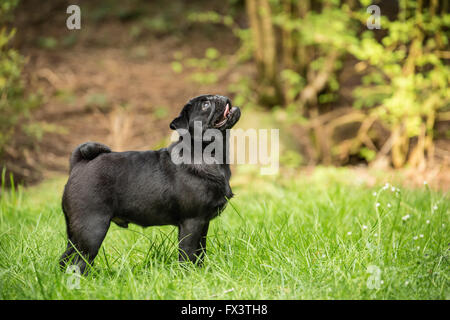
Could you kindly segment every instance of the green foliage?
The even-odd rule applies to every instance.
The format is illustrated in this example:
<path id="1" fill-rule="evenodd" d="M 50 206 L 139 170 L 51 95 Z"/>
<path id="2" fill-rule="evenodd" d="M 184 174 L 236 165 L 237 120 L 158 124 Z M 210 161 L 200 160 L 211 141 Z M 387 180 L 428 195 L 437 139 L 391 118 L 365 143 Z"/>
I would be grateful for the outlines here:
<path id="1" fill-rule="evenodd" d="M 338 101 L 340 85 L 338 75 L 342 67 L 343 59 L 351 55 L 359 61 L 354 65 L 363 83 L 354 90 L 355 116 L 342 115 L 342 119 L 329 120 L 333 125 L 331 132 L 338 126 L 356 122 L 361 122 L 361 128 L 350 141 L 334 142 L 332 133 L 327 136 L 327 129 L 311 125 L 311 143 L 316 150 L 316 160 L 325 162 L 332 156 L 329 150 L 341 150 L 335 154 L 342 160 L 352 154 L 370 161 L 377 159 L 377 153 L 382 147 L 385 133 L 372 130 L 372 125 L 377 122 L 390 131 L 392 147 L 384 152 L 390 154 L 394 167 L 424 165 L 426 156 L 433 156 L 434 127 L 440 112 L 448 112 L 450 108 L 450 92 L 447 87 L 450 80 L 450 69 L 448 63 L 448 36 L 445 32 L 450 27 L 450 16 L 441 1 L 400 1 L 398 16 L 390 20 L 385 16 L 380 17 L 382 32 L 367 29 L 367 20 L 370 14 L 366 10 L 372 1 L 326 0 L 317 1 L 263 0 L 246 0 L 249 28 L 243 29 L 236 24 L 232 16 L 211 12 L 192 13 L 189 17 L 192 21 L 227 25 L 242 43 L 232 60 L 242 62 L 252 59 L 257 71 L 256 79 L 240 79 L 229 87 L 242 105 L 265 105 L 271 107 L 284 106 L 291 119 L 304 123 L 305 117 L 310 120 L 320 115 L 322 105 L 334 109 L 333 102 Z M 197 81 L 212 82 L 209 75 L 196 74 Z M 199 61 L 190 65 L 204 68 Z M 418 140 L 417 145 L 411 144 L 413 139 Z M 360 116 L 362 111 L 366 114 L 365 119 Z M 181 65 L 173 65 L 180 71 Z"/>
<path id="2" fill-rule="evenodd" d="M 294 101 L 297 96 L 299 95 L 306 84 L 305 78 L 299 73 L 293 70 L 289 69 L 284 69 L 281 73 L 281 79 L 286 91 L 285 95 L 287 101 Z M 292 107 L 288 105 L 287 108 Z"/>
<path id="3" fill-rule="evenodd" d="M 248 77 L 242 77 L 237 81 L 230 84 L 227 89 L 234 95 L 233 103 L 238 106 L 255 107 L 257 99 L 257 94 L 252 88 L 252 80 Z"/>
<path id="4" fill-rule="evenodd" d="M 214 48 L 207 48 L 203 58 L 189 58 L 185 59 L 181 53 L 176 53 L 174 56 L 175 60 L 171 64 L 172 70 L 176 73 L 181 73 L 186 68 L 192 71 L 190 77 L 190 79 L 199 84 L 212 84 L 217 83 L 218 79 L 218 73 L 226 67 L 226 61 L 225 57 L 221 56 L 220 52 Z"/>
<path id="5" fill-rule="evenodd" d="M 0 4 L 0 25 L 3 25 L 4 23 L 12 21 L 13 17 L 13 11 L 17 6 L 19 2 L 19 0 L 3 0 Z"/>
<path id="6" fill-rule="evenodd" d="M 405 6 L 400 8 L 399 20 L 390 21 L 384 18 L 381 23 L 385 33 L 384 37 L 378 42 L 374 37 L 373 32 L 366 31 L 359 42 L 348 46 L 348 51 L 361 61 L 361 65 L 366 69 L 363 84 L 355 90 L 355 108 L 370 108 L 369 113 L 378 119 L 398 137 L 397 141 L 404 145 L 403 152 L 396 152 L 395 140 L 392 156 L 394 165 L 401 166 L 407 161 L 406 155 L 410 139 L 419 136 L 424 140 L 429 136 L 428 143 L 422 149 L 430 149 L 433 136 L 433 129 L 438 112 L 448 110 L 450 105 L 450 92 L 447 87 L 450 80 L 450 68 L 441 54 L 448 45 L 448 39 L 444 30 L 450 26 L 450 13 L 438 14 L 436 4 L 432 4 L 427 7 L 419 7 L 420 3 L 412 0 Z"/>
<path id="7" fill-rule="evenodd" d="M 173 61 L 171 64 L 172 70 L 176 73 L 181 73 L 183 70 L 183 64 L 181 62 L 177 61 Z"/>
<path id="8" fill-rule="evenodd" d="M 232 56 L 225 56 L 221 55 L 220 51 L 215 48 L 207 48 L 205 52 L 204 58 L 184 58 L 179 54 L 174 56 L 175 60 L 172 64 L 172 68 L 176 73 L 180 73 L 186 68 L 192 71 L 191 81 L 192 80 L 200 84 L 212 84 L 218 82 L 221 74 L 225 68 L 230 68 L 235 64 L 247 61 L 251 58 L 252 54 L 249 44 L 250 36 L 249 30 L 241 28 L 236 22 L 232 14 L 234 11 L 232 7 L 229 14 L 224 15 L 213 11 L 192 11 L 188 13 L 187 18 L 190 23 L 201 23 L 204 25 L 215 24 L 224 26 L 230 29 L 237 38 L 241 40 L 241 45 L 238 51 Z M 238 101 L 248 102 L 246 90 L 250 86 L 241 87 L 237 84 L 229 90 L 236 93 Z M 248 79 L 241 78 L 238 82 L 244 82 L 249 83 Z M 234 1 L 230 1 L 233 6 Z"/>
<path id="9" fill-rule="evenodd" d="M 89 109 L 98 109 L 105 112 L 109 110 L 110 106 L 109 99 L 107 95 L 103 93 L 94 92 L 96 93 L 94 93 L 89 94 L 86 98 L 86 107 Z"/>
<path id="10" fill-rule="evenodd" d="M 304 164 L 304 162 L 303 158 L 300 153 L 296 152 L 292 150 L 287 150 L 282 153 L 282 154 L 280 158 L 280 163 L 285 167 L 292 168 L 296 168 L 303 164 Z"/>
<path id="11" fill-rule="evenodd" d="M 24 133 L 28 135 L 32 140 L 36 139 L 38 141 L 42 140 L 44 134 L 49 133 L 67 134 L 68 130 L 65 128 L 61 126 L 54 124 L 48 123 L 44 121 L 40 122 L 32 122 L 29 124 L 23 127 L 23 129 Z"/>
<path id="12" fill-rule="evenodd" d="M 370 73 L 364 77 L 364 84 L 355 91 L 356 100 L 354 104 L 358 107 L 367 107 L 378 106 L 371 111 L 391 127 L 401 123 L 405 124 L 410 137 L 418 135 L 422 116 L 430 116 L 449 104 L 450 96 L 447 87 L 450 80 L 450 69 L 436 53 L 428 50 L 433 49 L 433 45 L 422 47 L 419 42 L 414 42 L 420 46 L 420 50 L 427 50 L 421 54 L 413 52 L 406 59 L 411 44 L 415 41 L 412 37 L 407 40 L 399 35 L 406 31 L 410 34 L 419 26 L 410 23 L 410 30 L 403 30 L 406 28 L 398 28 L 398 22 L 393 22 L 386 25 L 388 33 L 380 43 L 373 39 L 372 34 L 362 39 L 361 46 L 350 47 L 350 51 L 358 58 L 372 67 Z M 440 36 L 443 18 L 436 18 L 433 33 Z M 412 22 L 417 23 L 417 17 L 411 17 Z"/>
<path id="13" fill-rule="evenodd" d="M 25 60 L 17 51 L 9 47 L 8 45 L 15 33 L 15 30 L 8 30 L 5 26 L 0 31 L 0 155 L 7 144 L 11 141 L 15 128 L 19 125 L 19 121 L 25 117 L 29 116 L 29 111 L 40 104 L 40 99 L 38 95 L 33 95 L 26 97 L 24 90 L 24 85 L 21 76 L 21 71 L 24 64 Z M 14 0 L 3 1 L 0 5 L 0 22 L 4 23 L 10 20 L 12 16 L 12 12 L 18 1 Z M 27 125 L 21 125 L 22 128 Z"/>
<path id="14" fill-rule="evenodd" d="M 360 156 L 367 160 L 369 162 L 375 159 L 376 155 L 376 152 L 373 150 L 369 149 L 366 147 L 362 147 L 359 151 Z"/>
<path id="15" fill-rule="evenodd" d="M 167 117 L 169 113 L 168 108 L 165 106 L 157 106 L 154 110 L 153 115 L 158 119 L 163 119 L 167 118 Z"/>
<path id="16" fill-rule="evenodd" d="M 58 45 L 58 41 L 56 38 L 52 37 L 39 37 L 37 40 L 37 45 L 41 48 L 45 49 L 50 50 L 56 49 Z"/>

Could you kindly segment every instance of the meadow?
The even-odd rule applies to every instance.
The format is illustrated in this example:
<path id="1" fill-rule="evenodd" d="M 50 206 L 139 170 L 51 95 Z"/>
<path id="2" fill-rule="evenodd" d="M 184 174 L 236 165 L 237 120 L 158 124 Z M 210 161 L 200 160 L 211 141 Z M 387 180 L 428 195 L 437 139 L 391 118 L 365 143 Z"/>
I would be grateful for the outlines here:
<path id="1" fill-rule="evenodd" d="M 54 178 L 31 188 L 2 189 L 0 204 L 0 299 L 450 299 L 449 245 L 450 240 L 448 195 L 430 189 L 426 183 L 420 189 L 410 189 L 386 182 L 370 188 L 348 170 L 319 168 L 311 176 L 288 179 L 269 179 L 241 184 L 233 188 L 236 195 L 222 214 L 211 223 L 207 244 L 208 252 L 202 269 L 190 264 L 181 266 L 177 260 L 177 228 L 172 226 L 142 228 L 135 225 L 126 230 L 112 225 L 88 276 L 79 278 L 59 270 L 58 260 L 66 245 L 65 223 L 60 204 L 65 178 Z"/>

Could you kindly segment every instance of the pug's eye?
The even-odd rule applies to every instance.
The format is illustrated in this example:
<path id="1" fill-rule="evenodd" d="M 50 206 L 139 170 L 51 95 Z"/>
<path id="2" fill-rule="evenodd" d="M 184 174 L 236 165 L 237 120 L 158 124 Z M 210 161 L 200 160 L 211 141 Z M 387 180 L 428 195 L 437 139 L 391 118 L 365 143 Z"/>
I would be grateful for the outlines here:
<path id="1" fill-rule="evenodd" d="M 203 101 L 202 108 L 204 110 L 206 110 L 210 108 L 210 103 L 209 101 L 205 101 L 204 103 Z"/>

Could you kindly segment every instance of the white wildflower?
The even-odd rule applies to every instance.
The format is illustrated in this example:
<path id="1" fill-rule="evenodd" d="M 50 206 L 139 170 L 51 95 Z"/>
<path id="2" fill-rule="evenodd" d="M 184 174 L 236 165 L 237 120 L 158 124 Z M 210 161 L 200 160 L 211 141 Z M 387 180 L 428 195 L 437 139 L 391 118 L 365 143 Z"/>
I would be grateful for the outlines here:
<path id="1" fill-rule="evenodd" d="M 408 220 L 410 217 L 410 215 L 408 214 L 402 217 L 403 222 L 404 221 Z"/>

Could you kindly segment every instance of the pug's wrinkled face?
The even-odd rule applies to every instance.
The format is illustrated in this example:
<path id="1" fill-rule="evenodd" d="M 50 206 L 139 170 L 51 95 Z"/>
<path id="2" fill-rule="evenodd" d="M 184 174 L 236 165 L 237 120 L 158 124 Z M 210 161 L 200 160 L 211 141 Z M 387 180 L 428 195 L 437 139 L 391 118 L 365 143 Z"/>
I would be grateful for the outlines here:
<path id="1" fill-rule="evenodd" d="M 179 116 L 171 122 L 170 127 L 172 130 L 183 129 L 193 133 L 194 123 L 198 121 L 202 123 L 202 131 L 210 129 L 226 130 L 231 128 L 236 124 L 240 117 L 241 113 L 239 107 L 233 107 L 230 99 L 224 96 L 216 95 L 203 95 L 191 99 L 183 108 Z"/>

